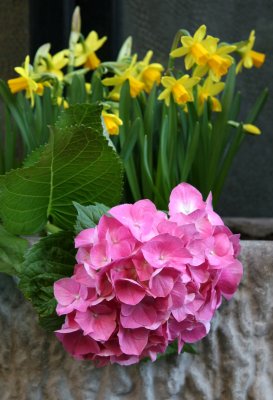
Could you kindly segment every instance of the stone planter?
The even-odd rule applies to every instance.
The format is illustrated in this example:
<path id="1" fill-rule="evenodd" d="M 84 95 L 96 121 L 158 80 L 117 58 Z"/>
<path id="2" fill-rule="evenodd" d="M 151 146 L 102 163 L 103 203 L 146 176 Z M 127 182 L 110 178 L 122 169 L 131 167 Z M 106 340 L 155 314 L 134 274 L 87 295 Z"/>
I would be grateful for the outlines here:
<path id="1" fill-rule="evenodd" d="M 47 334 L 38 326 L 36 316 L 30 304 L 25 301 L 11 278 L 1 275 L 0 282 L 0 327 L 1 335 L 0 358 L 0 384 L 2 400 L 91 400 L 95 399 L 102 400 L 126 399 L 131 400 L 166 400 L 170 399 L 197 400 L 272 400 L 273 394 L 273 241 L 242 241 L 241 259 L 244 266 L 244 278 L 239 290 L 233 299 L 228 303 L 224 303 L 214 319 L 208 337 L 197 345 L 200 355 L 184 354 L 156 362 L 127 367 L 113 366 L 96 369 L 91 363 L 76 361 L 66 354 L 53 334 Z"/>

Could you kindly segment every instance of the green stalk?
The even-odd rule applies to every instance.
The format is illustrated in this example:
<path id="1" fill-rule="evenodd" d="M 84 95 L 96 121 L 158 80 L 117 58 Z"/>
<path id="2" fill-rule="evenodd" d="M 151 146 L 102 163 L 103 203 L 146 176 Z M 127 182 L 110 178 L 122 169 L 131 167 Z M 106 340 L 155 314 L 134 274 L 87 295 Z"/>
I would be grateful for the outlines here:
<path id="1" fill-rule="evenodd" d="M 188 31 L 183 29 L 179 29 L 176 34 L 173 40 L 171 48 L 170 53 L 177 48 L 180 40 L 182 36 L 190 36 L 190 35 Z M 174 58 L 170 56 L 168 61 L 167 72 L 167 76 L 169 72 L 173 67 L 174 65 Z"/>

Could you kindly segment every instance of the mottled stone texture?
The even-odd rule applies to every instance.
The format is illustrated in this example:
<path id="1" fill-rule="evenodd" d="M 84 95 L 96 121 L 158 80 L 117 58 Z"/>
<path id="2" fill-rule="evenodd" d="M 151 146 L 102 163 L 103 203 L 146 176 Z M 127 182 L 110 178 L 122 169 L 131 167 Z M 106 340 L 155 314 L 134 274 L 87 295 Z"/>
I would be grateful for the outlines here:
<path id="1" fill-rule="evenodd" d="M 225 224 L 230 228 L 232 232 L 241 234 L 241 238 L 246 239 L 250 239 L 273 240 L 273 218 L 233 218 L 225 217 L 224 220 Z"/>
<path id="2" fill-rule="evenodd" d="M 1 334 L 0 357 L 0 380 L 1 400 L 112 400 L 124 399 L 131 400 L 179 400 L 272 400 L 273 396 L 273 303 L 273 242 L 257 241 L 244 241 L 242 245 L 242 253 L 241 258 L 244 265 L 244 278 L 239 290 L 232 301 L 224 303 L 213 322 L 209 336 L 197 346 L 201 355 L 194 356 L 187 354 L 176 356 L 157 362 L 128 367 L 112 366 L 96 369 L 91 363 L 77 362 L 65 353 L 53 334 L 45 334 L 37 324 L 35 315 L 30 304 L 23 300 L 12 279 L 2 275 L 0 279 L 0 330 Z"/>
<path id="3" fill-rule="evenodd" d="M 273 187 L 272 183 L 273 169 L 272 157 L 273 151 L 273 132 L 272 128 L 273 90 L 272 72 L 273 68 L 273 4 L 272 0 L 249 0 L 245 1 L 231 0 L 209 0 L 205 1 L 177 0 L 164 1 L 152 0 L 119 0 L 122 14 L 121 33 L 122 39 L 132 34 L 134 41 L 134 50 L 143 55 L 149 49 L 154 49 L 154 60 L 166 61 L 173 38 L 177 30 L 182 27 L 193 33 L 200 24 L 207 24 L 209 34 L 216 36 L 227 42 L 236 42 L 243 39 L 247 39 L 251 30 L 255 28 L 257 37 L 255 49 L 267 53 L 267 59 L 262 69 L 246 71 L 238 77 L 238 85 L 243 97 L 243 107 L 240 119 L 244 121 L 256 97 L 265 86 L 269 87 L 270 93 L 269 100 L 257 123 L 263 131 L 263 136 L 257 137 L 247 136 L 234 163 L 219 203 L 220 215 L 246 217 L 273 217 Z M 177 65 L 182 65 L 182 61 L 177 60 Z"/>

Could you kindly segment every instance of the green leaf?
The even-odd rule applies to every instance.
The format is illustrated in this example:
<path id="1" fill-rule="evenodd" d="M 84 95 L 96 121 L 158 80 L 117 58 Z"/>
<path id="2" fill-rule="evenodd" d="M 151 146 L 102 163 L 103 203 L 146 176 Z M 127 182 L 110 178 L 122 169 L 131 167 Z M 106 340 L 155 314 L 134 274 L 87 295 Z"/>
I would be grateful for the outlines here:
<path id="1" fill-rule="evenodd" d="M 182 182 L 187 180 L 189 174 L 195 157 L 198 146 L 200 135 L 200 125 L 198 121 L 197 121 L 194 128 L 193 133 L 189 139 L 188 145 L 185 153 L 185 157 L 181 173 L 181 175 L 180 179 Z"/>
<path id="2" fill-rule="evenodd" d="M 45 146 L 43 145 L 42 145 L 29 154 L 26 158 L 23 163 L 23 167 L 29 167 L 33 165 L 40 160 L 40 159 L 42 155 L 45 150 Z"/>
<path id="3" fill-rule="evenodd" d="M 91 96 L 91 102 L 94 102 L 103 100 L 103 90 L 104 88 L 99 75 L 98 73 L 94 72 L 92 76 L 91 85 L 92 89 Z"/>
<path id="4" fill-rule="evenodd" d="M 78 103 L 84 103 L 86 100 L 87 95 L 85 87 L 85 80 L 83 76 L 79 74 L 76 74 L 72 76 L 71 84 L 69 88 L 69 93 L 67 97 L 67 98 L 69 105 L 75 104 Z"/>
<path id="5" fill-rule="evenodd" d="M 75 202 L 73 202 L 74 205 L 77 211 L 77 218 L 75 226 L 75 232 L 78 233 L 83 230 L 89 228 L 95 227 L 98 223 L 101 217 L 107 213 L 109 209 L 110 208 L 104 205 L 105 204 L 95 203 L 95 205 L 83 206 Z"/>
<path id="6" fill-rule="evenodd" d="M 132 125 L 131 129 L 124 142 L 121 149 L 120 156 L 124 161 L 125 162 L 131 157 L 132 153 L 133 150 L 139 136 L 139 133 L 141 125 L 141 121 L 139 117 L 137 117 L 134 121 Z"/>
<path id="7" fill-rule="evenodd" d="M 20 271 L 23 260 L 23 256 L 28 247 L 28 243 L 25 239 L 19 238 L 9 233 L 4 229 L 2 225 L 0 225 L 0 271 L 12 275 L 16 275 Z"/>
<path id="8" fill-rule="evenodd" d="M 56 315 L 55 309 L 57 304 L 53 294 L 53 285 L 56 280 L 72 275 L 75 263 L 75 251 L 72 232 L 60 232 L 41 239 L 39 242 L 29 249 L 25 256 L 25 260 L 23 264 L 21 274 L 19 275 L 20 279 L 19 287 L 27 299 L 30 300 L 33 306 L 38 313 L 40 322 L 46 330 L 52 330 L 59 329 L 64 319 Z"/>
<path id="9" fill-rule="evenodd" d="M 72 200 L 84 205 L 96 202 L 105 203 L 111 206 L 117 204 L 120 200 L 122 188 L 122 165 L 114 149 L 108 145 L 107 139 L 103 136 L 100 117 L 101 111 L 100 106 L 86 105 L 71 107 L 63 113 L 51 135 L 49 143 L 44 148 L 39 161 L 30 167 L 18 169 L 7 174 L 1 183 L 1 215 L 5 228 L 15 234 L 30 234 L 40 231 L 48 221 L 63 229 L 73 229 L 76 212 Z"/>
<path id="10" fill-rule="evenodd" d="M 165 352 L 166 353 L 160 354 L 157 356 L 157 360 L 158 359 L 166 357 L 164 356 L 177 355 L 178 353 L 178 345 L 176 340 L 170 344 L 167 348 Z M 193 354 L 198 354 L 194 346 L 188 343 L 185 343 L 182 350 L 182 353 L 186 353 L 185 352 Z"/>
<path id="11" fill-rule="evenodd" d="M 249 113 L 248 117 L 246 118 L 246 122 L 249 123 L 254 123 L 265 104 L 267 100 L 268 94 L 268 90 L 266 87 L 261 93 L 257 99 L 253 107 Z"/>

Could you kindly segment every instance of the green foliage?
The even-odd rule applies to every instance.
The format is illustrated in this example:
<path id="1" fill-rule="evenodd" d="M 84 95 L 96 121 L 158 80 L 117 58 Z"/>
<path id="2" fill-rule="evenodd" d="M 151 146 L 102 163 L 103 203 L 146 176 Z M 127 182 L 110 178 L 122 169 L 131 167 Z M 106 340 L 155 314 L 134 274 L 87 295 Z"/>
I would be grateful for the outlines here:
<path id="1" fill-rule="evenodd" d="M 94 227 L 97 225 L 101 217 L 106 214 L 109 209 L 108 207 L 103 204 L 95 203 L 95 205 L 83 206 L 75 202 L 73 202 L 74 205 L 77 211 L 77 217 L 75 227 L 75 232 L 78 233 L 83 230 L 86 229 Z"/>
<path id="2" fill-rule="evenodd" d="M 21 265 L 23 261 L 23 256 L 28 247 L 28 243 L 27 240 L 17 237 L 9 233 L 4 229 L 2 225 L 0 225 L 0 271 L 12 275 L 17 275 L 21 270 Z"/>
<path id="3" fill-rule="evenodd" d="M 155 85 L 149 95 L 142 93 L 136 98 L 130 97 L 130 89 L 128 81 L 124 83 L 120 95 L 119 111 L 123 124 L 120 128 L 120 134 L 115 143 L 117 149 L 123 161 L 128 189 L 126 201 L 136 201 L 142 198 L 149 198 L 161 209 L 167 209 L 170 193 L 173 187 L 182 182 L 189 182 L 200 190 L 205 198 L 211 190 L 215 204 L 217 203 L 232 162 L 245 136 L 242 126 L 239 122 L 236 129 L 229 124 L 229 120 L 240 121 L 240 111 L 241 97 L 240 93 L 235 91 L 236 85 L 235 64 L 230 69 L 226 79 L 225 87 L 220 100 L 222 107 L 222 112 L 212 112 L 211 99 L 206 100 L 201 113 L 198 107 L 198 96 L 195 88 L 194 93 L 194 102 L 188 102 L 186 107 L 176 104 L 171 95 L 169 107 L 157 98 L 162 89 Z M 261 111 L 265 103 L 268 91 L 266 89 L 257 100 L 245 123 L 253 123 Z"/>
<path id="4" fill-rule="evenodd" d="M 64 319 L 56 315 L 55 309 L 57 304 L 53 294 L 53 286 L 54 282 L 62 278 L 72 276 L 75 262 L 75 252 L 72 232 L 60 232 L 48 236 L 42 239 L 27 251 L 20 275 L 20 282 L 19 286 L 26 298 L 31 302 L 38 314 L 40 324 L 46 329 L 50 331 L 60 328 Z"/>
<path id="5" fill-rule="evenodd" d="M 16 234 L 31 234 L 40 231 L 46 225 L 47 221 L 63 229 L 72 229 L 76 213 L 72 203 L 74 201 L 84 205 L 96 202 L 106 203 L 110 206 L 118 203 L 121 197 L 122 185 L 122 165 L 115 151 L 108 144 L 107 139 L 103 136 L 100 119 L 101 108 L 95 105 L 84 105 L 72 106 L 62 114 L 51 134 L 49 142 L 43 149 L 37 150 L 39 157 L 33 156 L 34 160 L 29 161 L 30 166 L 11 171 L 1 181 L 1 217 L 7 230 Z"/>

